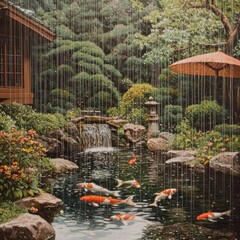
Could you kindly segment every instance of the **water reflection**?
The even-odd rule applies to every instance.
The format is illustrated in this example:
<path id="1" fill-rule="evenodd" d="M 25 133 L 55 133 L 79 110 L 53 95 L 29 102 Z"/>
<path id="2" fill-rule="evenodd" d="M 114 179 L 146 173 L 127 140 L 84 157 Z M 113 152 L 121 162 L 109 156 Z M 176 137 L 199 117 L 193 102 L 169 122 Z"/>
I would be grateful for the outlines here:
<path id="1" fill-rule="evenodd" d="M 239 180 L 234 179 L 230 176 L 226 175 L 221 176 L 207 172 L 202 174 L 191 173 L 186 167 L 178 164 L 172 165 L 165 165 L 163 156 L 141 151 L 137 152 L 137 164 L 132 166 L 128 164 L 128 160 L 132 158 L 132 151 L 119 151 L 100 153 L 85 153 L 80 155 L 77 161 L 80 168 L 79 172 L 70 176 L 69 175 L 60 177 L 57 181 L 54 188 L 54 195 L 60 198 L 64 201 L 64 216 L 56 217 L 53 225 L 57 234 L 56 240 L 69 239 L 69 240 L 82 239 L 130 239 L 140 239 L 142 231 L 147 224 L 146 222 L 132 222 L 126 226 L 118 222 L 113 222 L 109 220 L 110 216 L 122 213 L 134 214 L 142 218 L 152 222 L 160 222 L 163 224 L 170 224 L 185 221 L 213 228 L 227 228 L 231 230 L 239 231 L 238 227 L 240 222 L 239 218 L 240 208 L 240 197 L 237 188 L 240 184 Z M 76 183 L 81 182 L 93 182 L 110 190 L 120 190 L 116 188 L 117 183 L 116 178 L 124 180 L 130 180 L 134 178 L 141 183 L 141 189 L 131 188 L 120 188 L 121 192 L 121 199 L 124 199 L 131 195 L 135 195 L 134 200 L 137 204 L 137 208 L 124 205 L 114 206 L 103 206 L 95 208 L 79 200 L 80 196 L 92 194 L 76 187 Z M 196 222 L 196 216 L 209 210 L 221 212 L 235 208 L 231 218 L 226 218 L 215 223 L 205 222 Z M 153 202 L 155 197 L 153 194 L 169 188 L 177 188 L 177 193 L 173 195 L 172 200 L 166 199 L 161 201 L 158 208 L 148 206 Z"/>

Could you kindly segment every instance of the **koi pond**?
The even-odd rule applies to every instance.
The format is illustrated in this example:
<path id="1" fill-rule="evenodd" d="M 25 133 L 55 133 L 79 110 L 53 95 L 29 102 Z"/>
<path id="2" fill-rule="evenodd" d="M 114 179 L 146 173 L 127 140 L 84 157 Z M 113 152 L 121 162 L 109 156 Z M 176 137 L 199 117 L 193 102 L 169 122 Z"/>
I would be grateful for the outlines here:
<path id="1" fill-rule="evenodd" d="M 192 172 L 185 166 L 179 164 L 171 165 L 167 165 L 163 156 L 153 154 L 144 150 L 138 150 L 136 154 L 137 158 L 136 164 L 129 166 L 128 161 L 133 157 L 133 150 L 117 150 L 106 152 L 93 152 L 81 153 L 76 161 L 79 165 L 79 169 L 78 173 L 59 177 L 54 185 L 53 194 L 64 201 L 64 214 L 56 217 L 52 225 L 56 231 L 56 240 L 95 239 L 121 239 L 134 240 L 141 239 L 143 232 L 147 225 L 159 223 L 164 226 L 183 222 L 191 224 L 195 224 L 213 229 L 232 231 L 237 232 L 240 240 L 240 192 L 239 188 L 240 184 L 240 180 L 228 175 L 218 174 L 212 172 L 198 173 Z M 80 197 L 87 195 L 100 195 L 95 193 L 87 192 L 83 189 L 78 188 L 76 184 L 81 182 L 93 182 L 110 190 L 120 190 L 121 199 L 126 199 L 129 195 L 134 195 L 133 201 L 137 204 L 135 207 L 126 205 L 94 207 L 80 200 Z M 196 221 L 197 215 L 210 211 L 217 212 L 223 212 L 228 210 L 232 210 L 231 217 L 225 216 L 215 222 L 205 221 Z M 155 197 L 154 193 L 163 191 L 163 189 L 176 188 L 177 192 L 172 197 L 172 199 L 166 198 L 159 203 L 157 208 L 148 205 L 154 202 Z M 128 224 L 124 224 L 119 221 L 110 221 L 110 217 L 119 213 L 128 214 L 133 214 L 137 216 L 137 221 L 133 220 Z M 118 182 L 114 179 L 131 180 L 135 179 L 140 182 L 142 188 L 116 188 Z M 191 239 L 197 239 L 203 233 L 199 232 Z"/>

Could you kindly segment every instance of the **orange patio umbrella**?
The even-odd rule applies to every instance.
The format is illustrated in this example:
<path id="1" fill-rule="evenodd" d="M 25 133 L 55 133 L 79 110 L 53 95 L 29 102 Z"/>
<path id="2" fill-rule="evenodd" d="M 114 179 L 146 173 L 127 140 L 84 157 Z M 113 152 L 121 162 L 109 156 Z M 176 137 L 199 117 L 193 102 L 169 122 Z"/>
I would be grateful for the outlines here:
<path id="1" fill-rule="evenodd" d="M 214 93 L 214 97 L 216 101 L 217 80 L 219 76 L 224 78 L 224 89 L 226 92 L 225 78 L 240 78 L 240 61 L 224 53 L 220 49 L 216 52 L 208 53 L 199 55 L 182 60 L 176 62 L 169 66 L 171 70 L 177 73 L 184 74 L 204 76 L 215 76 Z M 230 81 L 230 86 L 231 92 L 233 89 L 233 81 Z M 238 90 L 237 99 L 240 98 L 240 93 Z"/>
<path id="2" fill-rule="evenodd" d="M 213 76 L 217 79 L 218 76 L 229 78 L 240 78 L 240 61 L 224 53 L 220 50 L 216 52 L 204 54 L 199 55 L 182 60 L 176 62 L 169 66 L 169 68 L 173 71 L 177 73 L 193 75 L 208 76 Z"/>

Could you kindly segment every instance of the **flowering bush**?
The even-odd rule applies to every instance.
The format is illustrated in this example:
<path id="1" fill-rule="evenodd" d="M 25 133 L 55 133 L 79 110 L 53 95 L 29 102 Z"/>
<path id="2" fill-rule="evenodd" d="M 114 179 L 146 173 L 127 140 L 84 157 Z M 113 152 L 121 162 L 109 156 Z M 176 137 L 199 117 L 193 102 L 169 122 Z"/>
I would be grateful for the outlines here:
<path id="1" fill-rule="evenodd" d="M 197 150 L 196 160 L 201 163 L 207 164 L 211 158 L 219 153 L 226 151 L 240 151 L 240 137 L 233 135 L 232 136 L 216 131 L 210 131 L 204 132 L 195 130 L 189 125 L 189 121 L 183 120 L 177 127 L 178 133 L 175 137 L 173 147 L 176 149 L 184 149 Z"/>
<path id="2" fill-rule="evenodd" d="M 32 168 L 20 168 L 17 162 L 11 162 L 13 163 L 9 166 L 5 165 L 1 165 L 0 168 L 0 198 L 4 200 L 7 199 L 15 200 L 20 199 L 29 195 L 34 196 L 35 194 L 39 193 L 39 190 L 37 186 L 38 184 L 37 178 L 35 172 Z"/>
<path id="3" fill-rule="evenodd" d="M 33 196 L 39 192 L 38 187 L 39 178 L 44 175 L 52 171 L 53 166 L 49 160 L 46 156 L 46 149 L 40 143 L 35 140 L 36 133 L 32 129 L 27 132 L 23 131 L 16 131 L 16 129 L 12 129 L 13 132 L 7 133 L 0 131 L 0 189 L 1 194 L 0 198 L 7 199 L 16 199 L 31 195 Z"/>

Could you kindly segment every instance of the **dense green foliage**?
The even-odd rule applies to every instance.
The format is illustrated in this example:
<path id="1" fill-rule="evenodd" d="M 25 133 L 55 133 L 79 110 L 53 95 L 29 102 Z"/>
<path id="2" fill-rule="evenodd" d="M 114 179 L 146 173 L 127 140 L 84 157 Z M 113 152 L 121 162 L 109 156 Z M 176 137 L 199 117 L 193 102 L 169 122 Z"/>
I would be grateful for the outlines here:
<path id="1" fill-rule="evenodd" d="M 27 209 L 22 207 L 17 206 L 13 203 L 9 202 L 0 202 L 0 224 L 4 223 L 17 217 L 21 214 L 27 212 Z"/>
<path id="2" fill-rule="evenodd" d="M 199 130 L 203 130 L 201 131 L 212 129 L 216 124 L 221 123 L 224 121 L 224 117 L 226 113 L 223 107 L 219 105 L 216 101 L 210 101 L 206 100 L 198 104 L 192 105 L 187 107 L 186 110 L 186 118 Z"/>
<path id="3" fill-rule="evenodd" d="M 9 124 L 12 124 L 14 120 L 16 126 L 19 128 L 22 128 L 26 130 L 34 129 L 38 134 L 43 135 L 52 130 L 58 129 L 64 126 L 66 122 L 64 118 L 61 114 L 55 113 L 57 114 L 44 114 L 37 112 L 31 107 L 27 105 L 23 105 L 15 103 L 11 103 L 13 104 L 3 105 L 0 109 L 6 114 L 5 119 L 5 120 L 2 124 L 4 125 L 4 129 L 1 129 L 6 131 L 7 125 L 9 129 Z M 11 117 L 11 120 L 9 120 L 9 117 Z"/>
<path id="4" fill-rule="evenodd" d="M 226 81 L 226 90 L 220 77 L 217 87 L 218 91 L 228 90 L 228 95 L 218 94 L 217 99 L 213 99 L 214 82 L 211 77 L 198 77 L 176 75 L 165 69 L 173 62 L 180 59 L 202 53 L 214 51 L 219 47 L 236 56 L 240 56 L 240 43 L 235 34 L 239 15 L 239 0 L 214 1 L 215 12 L 211 7 L 212 1 L 160 0 L 104 0 L 100 1 L 92 0 L 47 0 L 31 0 L 11 0 L 16 4 L 34 11 L 37 18 L 56 32 L 56 40 L 48 47 L 36 48 L 34 53 L 35 59 L 40 59 L 42 63 L 40 69 L 34 65 L 34 84 L 35 106 L 38 110 L 52 113 L 57 112 L 64 113 L 73 108 L 94 108 L 105 112 L 110 107 L 120 107 L 121 98 L 133 84 L 149 83 L 154 87 L 160 88 L 155 92 L 154 98 L 161 103 L 158 108 L 162 116 L 166 105 L 179 105 L 183 107 L 183 111 L 190 105 L 197 105 L 205 100 L 217 100 L 220 106 L 224 104 L 226 108 L 230 109 L 229 81 Z M 239 93 L 240 85 L 238 81 L 233 81 L 233 106 L 232 115 L 235 122 L 239 121 Z M 213 123 L 196 122 L 197 129 L 212 128 L 216 123 L 213 115 Z M 194 117 L 188 114 L 190 121 L 195 124 Z M 228 117 L 225 121 L 229 123 L 233 120 Z M 164 124 L 167 116 L 162 119 Z M 219 11 L 224 14 L 221 18 Z"/>
<path id="5" fill-rule="evenodd" d="M 163 116 L 161 118 L 161 131 L 166 131 L 173 132 L 177 124 L 178 125 L 180 123 L 183 117 L 183 109 L 181 106 L 177 105 L 166 105 L 163 112 Z"/>

